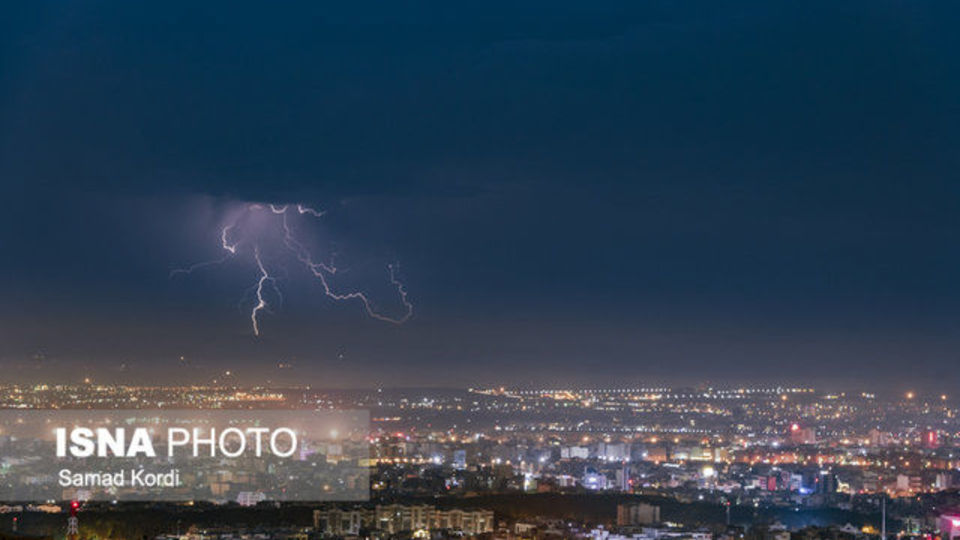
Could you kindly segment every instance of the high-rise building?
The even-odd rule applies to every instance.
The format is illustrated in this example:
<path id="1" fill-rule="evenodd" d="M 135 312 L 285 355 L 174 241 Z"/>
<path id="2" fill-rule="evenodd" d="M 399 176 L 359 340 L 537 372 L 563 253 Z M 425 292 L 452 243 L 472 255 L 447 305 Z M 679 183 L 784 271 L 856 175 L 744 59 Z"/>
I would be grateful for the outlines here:
<path id="1" fill-rule="evenodd" d="M 363 524 L 364 512 L 362 509 L 358 509 L 344 510 L 336 507 L 324 510 L 315 510 L 313 516 L 314 528 L 327 534 L 339 536 L 354 535 L 358 535 Z"/>
<path id="2" fill-rule="evenodd" d="M 815 480 L 815 487 L 814 489 L 816 493 L 827 494 L 837 492 L 838 484 L 836 475 L 826 471 L 821 471 Z"/>
<path id="3" fill-rule="evenodd" d="M 474 535 L 493 532 L 494 522 L 494 515 L 492 510 L 464 510 L 460 509 L 440 510 L 431 505 L 377 505 L 373 507 L 357 507 L 349 509 L 335 507 L 314 510 L 314 526 L 317 531 L 337 536 L 358 535 L 361 528 L 379 531 L 390 536 L 405 531 L 455 530 L 467 535 Z"/>
<path id="4" fill-rule="evenodd" d="M 617 505 L 617 526 L 646 525 L 654 524 L 660 522 L 660 506 L 643 503 L 629 503 Z"/>
<path id="5" fill-rule="evenodd" d="M 592 490 L 604 490 L 608 488 L 608 480 L 605 474 L 598 471 L 592 467 L 586 467 L 584 474 L 581 480 L 581 484 L 587 489 Z"/>
<path id="6" fill-rule="evenodd" d="M 461 449 L 453 451 L 453 466 L 455 469 L 462 470 L 466 469 L 466 450 Z"/>
<path id="7" fill-rule="evenodd" d="M 943 540 L 954 540 L 960 537 L 960 514 L 951 513 L 940 515 L 938 522 L 940 533 Z"/>
<path id="8" fill-rule="evenodd" d="M 935 430 L 928 430 L 924 432 L 923 439 L 923 445 L 925 448 L 934 449 L 938 448 L 940 446 L 939 441 L 939 433 Z"/>

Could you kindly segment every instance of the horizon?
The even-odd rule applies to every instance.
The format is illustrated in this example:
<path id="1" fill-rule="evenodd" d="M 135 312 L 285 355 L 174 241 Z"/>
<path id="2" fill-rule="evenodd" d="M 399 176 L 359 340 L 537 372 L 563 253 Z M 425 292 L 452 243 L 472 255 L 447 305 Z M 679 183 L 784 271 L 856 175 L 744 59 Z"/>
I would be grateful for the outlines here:
<path id="1" fill-rule="evenodd" d="M 0 266 L 0 539 L 75 540 L 254 538 L 272 540 L 960 540 L 960 211 L 960 2 L 877 0 L 774 2 L 767 0 L 581 0 L 394 3 L 71 1 L 9 3 L 0 10 Z"/>

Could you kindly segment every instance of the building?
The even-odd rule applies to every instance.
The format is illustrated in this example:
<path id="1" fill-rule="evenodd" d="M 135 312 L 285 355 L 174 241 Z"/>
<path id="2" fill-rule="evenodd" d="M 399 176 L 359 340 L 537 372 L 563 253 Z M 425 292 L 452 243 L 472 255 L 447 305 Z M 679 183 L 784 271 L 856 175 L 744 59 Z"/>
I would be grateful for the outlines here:
<path id="1" fill-rule="evenodd" d="M 921 477 L 915 475 L 897 474 L 895 487 L 898 492 L 917 492 L 922 491 L 923 486 Z"/>
<path id="2" fill-rule="evenodd" d="M 660 522 L 660 507 L 644 503 L 630 503 L 626 504 L 619 504 L 617 507 L 617 526 L 646 525 L 654 524 Z"/>
<path id="3" fill-rule="evenodd" d="M 807 427 L 802 427 L 795 423 L 790 426 L 790 442 L 795 445 L 807 445 L 814 444 L 817 442 L 815 429 Z"/>
<path id="4" fill-rule="evenodd" d="M 938 490 L 942 490 L 949 489 L 953 486 L 953 479 L 951 474 L 947 473 L 939 473 L 935 475 L 934 484 L 934 488 Z"/>
<path id="5" fill-rule="evenodd" d="M 938 527 L 943 540 L 953 540 L 960 537 L 960 514 L 954 513 L 940 515 L 938 521 Z"/>
<path id="6" fill-rule="evenodd" d="M 581 446 L 572 446 L 570 447 L 565 447 L 561 448 L 561 459 L 589 459 L 589 448 Z"/>
<path id="7" fill-rule="evenodd" d="M 888 433 L 879 430 L 875 428 L 870 430 L 868 434 L 870 445 L 874 447 L 880 447 L 889 445 L 891 437 Z"/>
<path id="8" fill-rule="evenodd" d="M 642 532 L 630 531 L 613 531 L 605 529 L 602 525 L 588 532 L 587 538 L 591 540 L 711 540 L 713 536 L 710 532 L 701 530 L 695 531 L 686 531 L 644 528 Z M 772 540 L 782 540 L 780 539 L 769 539 Z"/>
<path id="9" fill-rule="evenodd" d="M 814 481 L 814 493 L 828 494 L 837 492 L 838 487 L 838 483 L 836 475 L 831 473 L 828 471 L 821 471 Z"/>
<path id="10" fill-rule="evenodd" d="M 345 510 L 335 507 L 324 510 L 315 510 L 313 516 L 314 524 L 314 528 L 325 533 L 339 536 L 352 535 L 358 535 L 363 524 L 363 520 L 365 511 L 360 509 L 355 509 Z"/>
<path id="11" fill-rule="evenodd" d="M 436 509 L 429 505 L 405 505 L 395 504 L 393 505 L 376 505 L 375 510 L 375 516 L 371 528 L 392 534 L 402 531 L 408 531 L 424 529 L 430 530 L 431 514 Z"/>
<path id="12" fill-rule="evenodd" d="M 606 476 L 592 467 L 586 467 L 584 474 L 581 480 L 581 483 L 584 488 L 591 490 L 604 490 L 608 488 L 608 480 Z"/>
<path id="13" fill-rule="evenodd" d="M 630 468 L 625 462 L 619 471 L 618 469 L 615 474 L 616 478 L 616 486 L 621 491 L 627 492 L 631 490 Z"/>
<path id="14" fill-rule="evenodd" d="M 462 449 L 458 449 L 453 452 L 453 467 L 458 470 L 462 470 L 466 469 L 467 462 L 466 455 L 466 450 Z"/>
<path id="15" fill-rule="evenodd" d="M 237 497 L 237 503 L 241 506 L 249 507 L 250 506 L 255 506 L 266 499 L 266 495 L 262 492 L 240 491 Z"/>
<path id="16" fill-rule="evenodd" d="M 494 532 L 494 515 L 492 510 L 463 510 L 459 509 L 439 510 L 431 505 L 394 505 L 377 505 L 373 508 L 365 507 L 357 507 L 346 509 L 335 507 L 314 510 L 314 529 L 326 534 L 339 535 L 358 535 L 361 528 L 379 531 L 386 534 L 395 534 L 405 531 L 457 530 L 468 536 Z"/>
<path id="17" fill-rule="evenodd" d="M 453 509 L 449 510 L 435 510 L 432 517 L 431 526 L 427 529 L 442 529 L 463 531 L 467 535 L 474 535 L 493 532 L 494 528 L 494 515 L 492 510 L 470 510 Z"/>
<path id="18" fill-rule="evenodd" d="M 630 446 L 624 443 L 609 443 L 601 442 L 597 444 L 597 457 L 600 459 L 610 461 L 630 461 Z"/>

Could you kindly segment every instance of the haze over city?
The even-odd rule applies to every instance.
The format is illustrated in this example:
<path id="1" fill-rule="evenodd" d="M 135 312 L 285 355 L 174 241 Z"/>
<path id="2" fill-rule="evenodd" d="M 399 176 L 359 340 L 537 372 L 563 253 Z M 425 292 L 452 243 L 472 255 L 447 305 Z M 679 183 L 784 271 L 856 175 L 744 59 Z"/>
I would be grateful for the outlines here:
<path id="1" fill-rule="evenodd" d="M 68 0 L 0 4 L 0 540 L 960 540 L 960 31 L 960 3 L 922 0 L 642 0 L 519 2 L 134 2 Z"/>

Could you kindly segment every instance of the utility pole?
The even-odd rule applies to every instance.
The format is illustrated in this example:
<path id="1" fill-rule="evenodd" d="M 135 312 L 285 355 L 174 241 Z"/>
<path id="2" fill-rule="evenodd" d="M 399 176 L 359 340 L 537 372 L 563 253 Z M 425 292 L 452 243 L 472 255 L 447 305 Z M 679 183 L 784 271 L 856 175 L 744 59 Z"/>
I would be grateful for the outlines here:
<path id="1" fill-rule="evenodd" d="M 881 511 L 881 529 L 880 540 L 886 540 L 886 526 L 885 507 L 886 495 L 885 492 L 882 496 Z"/>
<path id="2" fill-rule="evenodd" d="M 79 538 L 78 519 L 79 502 L 75 500 L 70 502 L 70 516 L 68 519 L 67 531 L 66 536 L 69 540 L 76 540 Z"/>

